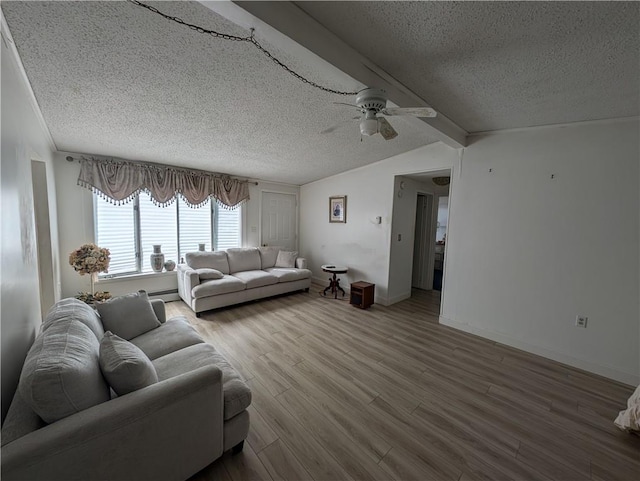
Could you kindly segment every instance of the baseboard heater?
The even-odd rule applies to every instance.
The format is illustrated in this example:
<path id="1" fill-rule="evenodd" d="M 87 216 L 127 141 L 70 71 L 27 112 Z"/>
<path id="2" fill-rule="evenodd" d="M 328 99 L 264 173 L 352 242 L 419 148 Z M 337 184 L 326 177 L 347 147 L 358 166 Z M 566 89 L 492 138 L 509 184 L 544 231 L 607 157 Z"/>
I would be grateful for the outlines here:
<path id="1" fill-rule="evenodd" d="M 165 301 L 171 301 L 180 300 L 177 289 L 168 289 L 170 290 L 165 290 L 152 292 L 148 292 L 148 296 L 152 298 L 159 298 Z"/>

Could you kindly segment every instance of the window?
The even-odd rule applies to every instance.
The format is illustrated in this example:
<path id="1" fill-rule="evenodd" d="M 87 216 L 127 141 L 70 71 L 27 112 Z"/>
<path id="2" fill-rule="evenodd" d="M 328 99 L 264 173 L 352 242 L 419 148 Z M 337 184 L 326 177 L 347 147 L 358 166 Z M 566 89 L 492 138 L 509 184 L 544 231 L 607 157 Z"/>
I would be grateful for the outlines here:
<path id="1" fill-rule="evenodd" d="M 147 193 L 141 193 L 133 202 L 123 205 L 114 205 L 94 195 L 96 243 L 111 250 L 111 261 L 108 276 L 125 275 L 152 271 L 149 258 L 155 244 L 160 244 L 166 260 L 172 259 L 178 262 L 186 253 L 198 250 L 198 245 L 204 242 L 206 250 L 217 250 L 241 246 L 241 209 L 227 210 L 210 201 L 198 208 L 190 208 L 180 197 L 169 207 L 157 207 Z"/>
<path id="2" fill-rule="evenodd" d="M 218 234 L 215 238 L 215 250 L 227 249 L 229 248 L 241 246 L 240 233 L 240 217 L 238 214 L 237 210 L 228 210 L 219 208 L 215 217 L 215 229 Z"/>
<path id="3" fill-rule="evenodd" d="M 108 248 L 111 253 L 111 258 L 109 270 L 109 274 L 122 274 L 137 271 L 135 254 L 136 250 L 134 210 L 131 204 L 116 207 L 94 194 L 96 241 L 97 245 Z"/>

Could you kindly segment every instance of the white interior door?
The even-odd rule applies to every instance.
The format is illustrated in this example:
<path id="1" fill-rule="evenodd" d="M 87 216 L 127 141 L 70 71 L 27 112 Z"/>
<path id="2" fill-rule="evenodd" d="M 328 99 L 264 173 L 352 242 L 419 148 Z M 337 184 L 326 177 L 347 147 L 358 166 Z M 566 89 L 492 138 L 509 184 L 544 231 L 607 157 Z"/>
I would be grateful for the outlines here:
<path id="1" fill-rule="evenodd" d="M 433 196 L 428 194 L 418 194 L 417 198 L 416 213 L 416 219 L 414 237 L 414 250 L 412 280 L 412 287 L 426 290 L 431 289 L 429 282 L 429 262 L 431 251 L 431 240 L 430 236 Z"/>
<path id="2" fill-rule="evenodd" d="M 261 221 L 261 245 L 279 246 L 287 250 L 293 251 L 297 249 L 297 209 L 296 194 L 291 194 L 268 192 L 262 192 Z"/>

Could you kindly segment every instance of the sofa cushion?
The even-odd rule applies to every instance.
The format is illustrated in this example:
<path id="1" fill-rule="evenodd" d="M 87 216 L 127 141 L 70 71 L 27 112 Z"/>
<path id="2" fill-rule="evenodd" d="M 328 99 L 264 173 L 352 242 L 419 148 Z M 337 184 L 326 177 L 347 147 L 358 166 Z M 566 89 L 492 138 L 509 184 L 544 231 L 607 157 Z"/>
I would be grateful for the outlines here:
<path id="1" fill-rule="evenodd" d="M 105 302 L 97 304 L 97 308 L 101 318 L 104 329 L 112 332 L 125 340 L 129 340 L 155 328 L 160 327 L 161 324 L 157 318 L 146 292 L 142 290 L 137 293 L 116 297 Z"/>
<path id="2" fill-rule="evenodd" d="M 253 270 L 261 270 L 261 261 L 260 254 L 257 248 L 233 248 L 227 249 L 227 257 L 228 255 L 230 273 L 232 274 L 237 272 Z"/>
<path id="3" fill-rule="evenodd" d="M 298 251 L 279 251 L 278 255 L 276 259 L 275 267 L 288 268 L 294 268 L 296 259 L 298 255 Z"/>
<path id="4" fill-rule="evenodd" d="M 199 251 L 195 252 L 190 252 L 185 254 L 186 263 L 193 269 L 207 268 L 219 270 L 224 274 L 229 274 L 229 264 L 226 251 L 220 251 L 210 252 L 208 251 Z"/>
<path id="5" fill-rule="evenodd" d="M 20 378 L 18 389 L 25 402 L 47 423 L 51 423 L 110 399 L 109 387 L 102 376 L 99 364 L 99 342 L 89 327 L 77 320 L 64 320 L 53 324 L 37 337 L 27 355 Z"/>
<path id="6" fill-rule="evenodd" d="M 195 298 L 199 298 L 232 292 L 241 291 L 246 288 L 246 284 L 238 278 L 230 275 L 226 275 L 221 279 L 205 281 L 192 289 L 192 296 Z"/>
<path id="7" fill-rule="evenodd" d="M 312 274 L 310 270 L 306 269 L 288 268 L 273 268 L 265 269 L 268 273 L 274 276 L 278 279 L 278 282 L 286 282 L 300 280 L 310 278 Z"/>
<path id="8" fill-rule="evenodd" d="M 216 269 L 206 268 L 195 269 L 198 275 L 200 280 L 221 279 L 224 275 L 222 272 Z"/>
<path id="9" fill-rule="evenodd" d="M 276 260 L 281 247 L 273 246 L 262 246 L 258 248 L 261 258 L 261 268 L 264 269 L 271 268 L 275 266 Z"/>
<path id="10" fill-rule="evenodd" d="M 159 358 L 153 361 L 160 381 L 171 378 L 204 366 L 213 365 L 217 366 L 222 372 L 224 404 L 224 420 L 230 419 L 247 408 L 251 402 L 251 392 L 238 373 L 214 347 L 206 342 L 183 349 Z"/>
<path id="11" fill-rule="evenodd" d="M 41 329 L 43 332 L 56 322 L 63 320 L 77 320 L 88 326 L 96 336 L 97 340 L 102 339 L 104 332 L 102 323 L 96 311 L 91 307 L 85 303 L 75 298 L 67 298 L 61 300 L 52 306 L 42 324 Z"/>
<path id="12" fill-rule="evenodd" d="M 133 344 L 107 331 L 100 343 L 99 356 L 99 363 L 103 374 L 110 386 L 120 396 L 159 382 L 154 366 L 142 350 Z"/>
<path id="13" fill-rule="evenodd" d="M 237 272 L 231 275 L 243 281 L 246 284 L 246 288 L 249 289 L 278 283 L 278 278 L 262 270 L 252 270 L 248 271 Z"/>
<path id="14" fill-rule="evenodd" d="M 197 332 L 188 322 L 185 317 L 178 316 L 168 320 L 158 328 L 147 332 L 135 338 L 131 339 L 131 343 L 138 347 L 152 360 L 183 348 L 203 342 L 202 338 Z"/>

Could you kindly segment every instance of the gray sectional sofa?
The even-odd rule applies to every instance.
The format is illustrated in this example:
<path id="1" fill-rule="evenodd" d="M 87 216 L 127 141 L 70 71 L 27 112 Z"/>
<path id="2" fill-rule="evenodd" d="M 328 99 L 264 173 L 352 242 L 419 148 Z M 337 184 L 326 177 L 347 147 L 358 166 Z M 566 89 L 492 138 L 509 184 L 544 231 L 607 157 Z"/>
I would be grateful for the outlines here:
<path id="1" fill-rule="evenodd" d="M 201 312 L 235 304 L 299 290 L 309 290 L 312 272 L 306 268 L 306 259 L 297 257 L 297 252 L 287 252 L 278 247 L 265 247 L 235 248 L 217 251 L 194 252 L 185 254 L 186 263 L 178 265 L 177 270 L 179 295 L 190 308 L 199 316 Z"/>
<path id="2" fill-rule="evenodd" d="M 106 332 L 108 318 L 76 299 L 63 299 L 51 309 L 25 361 L 19 386 L 2 427 L 2 448 L 1 475 L 3 480 L 184 480 L 208 465 L 228 450 L 240 451 L 249 429 L 249 415 L 246 409 L 251 401 L 251 392 L 238 374 L 211 344 L 205 343 L 195 329 L 181 316 L 165 320 L 164 303 L 160 301 L 149 302 L 145 295 L 147 312 L 115 312 L 116 320 L 129 335 L 139 334 L 127 341 Z M 144 387 L 116 396 L 112 373 L 105 372 L 103 347 L 107 338 L 115 338 L 141 355 L 153 377 L 152 381 L 145 378 Z M 151 324 L 141 328 L 138 324 L 143 316 L 152 317 Z M 124 374 L 137 368 L 125 357 Z"/>

